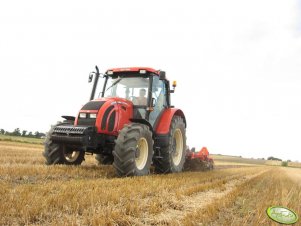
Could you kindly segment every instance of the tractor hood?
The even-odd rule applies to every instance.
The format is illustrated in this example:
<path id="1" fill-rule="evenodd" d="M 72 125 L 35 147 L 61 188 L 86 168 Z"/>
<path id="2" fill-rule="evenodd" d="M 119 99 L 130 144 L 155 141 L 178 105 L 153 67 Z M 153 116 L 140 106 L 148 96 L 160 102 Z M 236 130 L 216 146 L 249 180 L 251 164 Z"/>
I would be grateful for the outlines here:
<path id="1" fill-rule="evenodd" d="M 102 133 L 114 135 L 117 135 L 119 130 L 119 125 L 126 123 L 129 123 L 129 119 L 133 116 L 133 103 L 126 99 L 113 97 L 111 98 L 103 98 L 97 99 L 90 101 L 83 106 L 80 111 L 75 121 L 75 126 L 96 126 L 98 133 Z"/>

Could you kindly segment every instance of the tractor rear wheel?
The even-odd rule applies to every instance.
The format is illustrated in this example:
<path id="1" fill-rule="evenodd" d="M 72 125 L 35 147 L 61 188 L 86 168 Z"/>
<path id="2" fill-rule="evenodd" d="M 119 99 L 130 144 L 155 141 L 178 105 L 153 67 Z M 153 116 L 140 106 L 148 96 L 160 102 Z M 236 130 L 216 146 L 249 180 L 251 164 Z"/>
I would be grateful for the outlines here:
<path id="1" fill-rule="evenodd" d="M 57 164 L 76 165 L 80 165 L 84 159 L 85 152 L 81 150 L 77 150 L 77 149 L 67 145 L 63 144 L 54 143 L 51 138 L 51 136 L 53 132 L 55 126 L 51 126 L 53 127 L 50 130 L 47 135 L 44 143 L 45 147 L 43 154 L 43 155 L 46 159 L 46 164 L 49 165 Z M 70 123 L 58 123 L 56 126 L 59 125 L 66 125 Z"/>
<path id="2" fill-rule="evenodd" d="M 116 141 L 115 147 L 113 152 L 114 160 L 113 165 L 116 171 L 119 176 L 141 176 L 149 174 L 152 161 L 153 153 L 153 144 L 152 133 L 147 125 L 140 124 L 136 123 L 131 123 L 133 124 L 126 125 L 120 132 Z"/>
<path id="3" fill-rule="evenodd" d="M 154 158 L 155 173 L 168 173 L 181 172 L 185 161 L 186 149 L 186 137 L 185 124 L 182 117 L 176 116 L 172 119 L 169 135 L 168 147 L 161 147 L 161 154 L 160 158 Z"/>

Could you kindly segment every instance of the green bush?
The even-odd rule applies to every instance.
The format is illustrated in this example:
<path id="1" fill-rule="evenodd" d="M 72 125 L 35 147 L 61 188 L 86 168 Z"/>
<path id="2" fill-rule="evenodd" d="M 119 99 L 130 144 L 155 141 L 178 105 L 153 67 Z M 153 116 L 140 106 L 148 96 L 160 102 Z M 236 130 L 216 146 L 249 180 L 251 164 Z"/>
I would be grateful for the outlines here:
<path id="1" fill-rule="evenodd" d="M 284 167 L 287 167 L 288 166 L 288 162 L 286 161 L 282 161 L 282 164 L 280 164 Z"/>

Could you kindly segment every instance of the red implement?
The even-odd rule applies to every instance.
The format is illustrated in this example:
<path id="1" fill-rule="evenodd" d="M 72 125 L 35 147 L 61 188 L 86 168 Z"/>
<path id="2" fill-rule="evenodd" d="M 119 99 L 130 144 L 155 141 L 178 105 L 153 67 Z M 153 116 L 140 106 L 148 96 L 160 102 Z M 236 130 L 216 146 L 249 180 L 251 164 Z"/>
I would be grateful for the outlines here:
<path id="1" fill-rule="evenodd" d="M 209 157 L 209 152 L 207 148 L 205 147 L 204 147 L 198 152 L 193 151 L 196 149 L 192 148 L 191 150 L 188 149 L 186 153 L 186 159 L 184 167 L 187 171 L 207 170 L 212 170 L 214 166 L 214 162 L 212 158 Z"/>

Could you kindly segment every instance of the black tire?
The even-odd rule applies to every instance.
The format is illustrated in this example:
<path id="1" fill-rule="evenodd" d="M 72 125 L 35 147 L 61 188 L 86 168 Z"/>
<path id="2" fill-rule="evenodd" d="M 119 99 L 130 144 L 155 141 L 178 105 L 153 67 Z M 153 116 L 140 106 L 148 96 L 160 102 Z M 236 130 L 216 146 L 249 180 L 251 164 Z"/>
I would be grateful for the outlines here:
<path id="1" fill-rule="evenodd" d="M 51 128 L 46 137 L 44 144 L 45 148 L 43 154 L 46 160 L 46 164 L 49 165 L 59 164 L 74 165 L 80 165 L 84 159 L 85 152 L 82 150 L 76 150 L 71 147 L 64 144 L 61 144 L 53 143 L 51 136 L 53 132 L 55 126 L 60 125 L 67 125 L 70 123 L 66 122 L 68 123 L 59 123 L 56 125 L 51 127 Z"/>
<path id="2" fill-rule="evenodd" d="M 147 125 L 136 123 L 131 123 L 133 124 L 126 125 L 120 132 L 115 143 L 115 147 L 113 151 L 114 161 L 113 165 L 116 170 L 117 176 L 141 176 L 149 174 L 152 161 L 153 153 L 153 144 L 152 133 Z"/>
<path id="3" fill-rule="evenodd" d="M 102 165 L 111 165 L 113 163 L 114 159 L 115 158 L 111 155 L 108 155 L 96 154 L 95 158 L 101 166 Z"/>
<path id="4" fill-rule="evenodd" d="M 186 133 L 185 124 L 182 117 L 178 116 L 174 116 L 174 117 L 171 123 L 169 134 L 169 142 L 167 147 L 161 147 L 161 157 L 159 158 L 155 158 L 154 160 L 155 172 L 158 173 L 173 173 L 180 172 L 183 170 L 183 166 L 185 161 L 186 149 Z M 175 136 L 179 137 L 181 134 L 182 140 L 182 141 L 176 139 Z M 175 159 L 175 153 L 177 157 L 180 153 L 180 156 L 176 158 Z M 176 145 L 182 146 L 181 148 Z M 176 159 L 177 161 L 174 160 Z"/>

